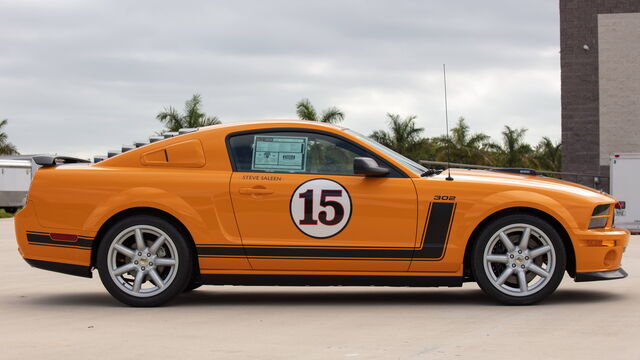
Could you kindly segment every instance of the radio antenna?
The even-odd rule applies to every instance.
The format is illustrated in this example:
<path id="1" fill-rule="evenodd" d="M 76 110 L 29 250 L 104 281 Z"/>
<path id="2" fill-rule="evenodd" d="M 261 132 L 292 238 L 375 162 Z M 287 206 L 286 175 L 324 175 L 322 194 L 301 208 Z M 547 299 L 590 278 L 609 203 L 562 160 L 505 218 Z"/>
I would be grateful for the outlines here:
<path id="1" fill-rule="evenodd" d="M 446 66 L 444 63 L 443 66 L 444 91 L 445 116 L 446 129 L 447 147 L 446 151 L 448 176 L 446 178 L 447 181 L 451 181 L 454 179 L 451 177 L 450 166 L 450 142 L 451 144 L 450 137 L 449 128 L 448 113 L 447 90 L 446 70 Z"/>

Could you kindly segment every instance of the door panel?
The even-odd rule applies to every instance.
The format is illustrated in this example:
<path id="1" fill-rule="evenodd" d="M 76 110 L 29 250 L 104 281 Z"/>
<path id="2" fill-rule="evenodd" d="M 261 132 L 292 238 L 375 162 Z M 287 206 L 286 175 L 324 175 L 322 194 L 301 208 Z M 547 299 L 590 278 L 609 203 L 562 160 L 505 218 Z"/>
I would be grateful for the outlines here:
<path id="1" fill-rule="evenodd" d="M 244 250 L 253 268 L 263 270 L 326 270 L 377 271 L 406 271 L 410 262 L 416 240 L 417 200 L 415 188 L 410 178 L 370 178 L 354 176 L 300 174 L 270 174 L 250 172 L 237 172 L 232 175 L 230 190 L 234 211 L 242 239 Z M 220 249 L 229 252 L 239 250 Z"/>

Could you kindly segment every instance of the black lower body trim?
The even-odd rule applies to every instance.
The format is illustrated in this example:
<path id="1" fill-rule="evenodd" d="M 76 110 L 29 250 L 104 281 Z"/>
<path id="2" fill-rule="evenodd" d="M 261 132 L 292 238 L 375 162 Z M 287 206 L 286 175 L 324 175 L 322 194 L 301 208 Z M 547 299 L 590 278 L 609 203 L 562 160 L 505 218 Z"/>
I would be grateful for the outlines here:
<path id="1" fill-rule="evenodd" d="M 40 260 L 28 259 L 24 258 L 26 262 L 33 267 L 46 270 L 77 276 L 91 278 L 92 274 L 91 267 L 87 266 L 78 265 L 53 262 Z"/>
<path id="2" fill-rule="evenodd" d="M 439 276 L 435 277 L 419 276 L 380 276 L 358 275 L 268 275 L 246 274 L 202 274 L 201 279 L 203 284 L 212 285 L 223 285 L 278 286 L 382 286 L 405 287 L 435 287 L 439 286 L 456 287 L 462 286 L 463 278 L 456 276 L 449 277 Z"/>
<path id="3" fill-rule="evenodd" d="M 43 233 L 27 232 L 27 239 L 29 244 L 36 245 L 47 245 L 51 246 L 72 247 L 82 249 L 91 250 L 93 243 L 93 238 L 67 234 L 57 234 L 60 235 L 64 235 L 71 236 L 75 237 L 75 240 L 56 240 L 51 236 L 54 234 Z"/>
<path id="4" fill-rule="evenodd" d="M 626 278 L 628 275 L 626 271 L 621 268 L 620 269 L 611 271 L 600 272 L 580 273 L 576 273 L 575 282 L 599 281 L 602 280 L 610 280 Z"/>

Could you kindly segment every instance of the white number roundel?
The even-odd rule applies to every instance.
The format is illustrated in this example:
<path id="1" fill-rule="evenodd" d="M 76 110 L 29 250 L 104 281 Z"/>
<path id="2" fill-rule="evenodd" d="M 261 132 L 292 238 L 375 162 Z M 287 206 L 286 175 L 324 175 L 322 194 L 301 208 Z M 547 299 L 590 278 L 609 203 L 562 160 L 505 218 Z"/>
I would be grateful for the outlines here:
<path id="1" fill-rule="evenodd" d="M 310 237 L 319 238 L 327 238 L 335 235 L 342 231 L 349 221 L 352 209 L 350 196 L 345 188 L 337 182 L 326 179 L 314 179 L 301 184 L 293 193 L 290 204 L 290 211 L 292 220 L 298 229 Z"/>

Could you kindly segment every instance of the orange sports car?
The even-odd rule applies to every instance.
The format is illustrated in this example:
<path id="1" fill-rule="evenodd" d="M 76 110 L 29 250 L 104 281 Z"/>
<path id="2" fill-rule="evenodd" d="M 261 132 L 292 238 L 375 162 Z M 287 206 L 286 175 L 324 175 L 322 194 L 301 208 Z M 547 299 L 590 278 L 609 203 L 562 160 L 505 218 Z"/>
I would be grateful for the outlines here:
<path id="1" fill-rule="evenodd" d="M 454 169 L 448 173 L 428 169 L 349 129 L 318 123 L 298 121 L 270 121 L 219 125 L 167 134 L 148 143 L 125 148 L 123 152 L 94 164 L 82 164 L 69 157 L 36 157 L 41 166 L 33 180 L 26 205 L 14 219 L 20 254 L 35 267 L 89 278 L 96 267 L 106 289 L 121 302 L 135 306 L 156 306 L 200 285 L 311 285 L 444 286 L 455 287 L 474 280 L 491 297 L 508 304 L 530 304 L 544 299 L 555 290 L 566 272 L 577 281 L 616 279 L 627 276 L 620 263 L 630 234 L 613 226 L 615 199 L 607 194 L 559 180 L 536 176 L 533 172 L 521 169 L 468 170 Z"/>

